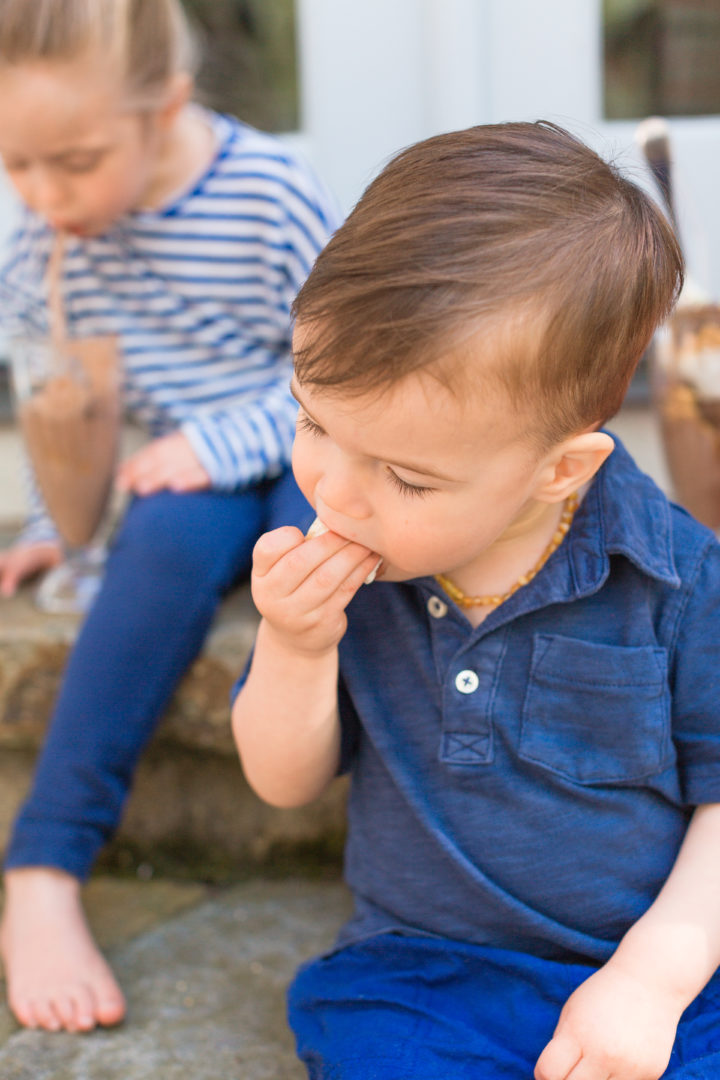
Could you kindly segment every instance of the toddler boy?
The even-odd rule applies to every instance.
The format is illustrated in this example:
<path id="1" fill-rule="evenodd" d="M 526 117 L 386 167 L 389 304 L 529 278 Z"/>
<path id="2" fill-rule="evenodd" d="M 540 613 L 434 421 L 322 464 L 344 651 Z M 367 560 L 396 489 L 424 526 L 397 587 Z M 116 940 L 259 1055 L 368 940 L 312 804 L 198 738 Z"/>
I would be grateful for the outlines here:
<path id="1" fill-rule="evenodd" d="M 720 549 L 712 535 L 666 499 L 601 425 L 618 409 L 638 360 L 678 294 L 683 268 L 674 235 L 650 200 L 584 145 L 551 123 L 512 123 L 441 135 L 408 149 L 386 167 L 318 259 L 296 302 L 295 392 L 301 406 L 293 464 L 300 487 L 329 531 L 307 540 L 291 527 L 267 533 L 255 548 L 253 590 L 262 619 L 250 670 L 234 706 L 234 731 L 248 779 L 263 799 L 283 807 L 317 798 L 340 770 L 351 772 L 346 872 L 356 909 L 331 953 L 304 967 L 290 990 L 290 1019 L 310 1078 L 409 1080 L 528 1080 L 696 1080 L 720 1077 L 720 836 Z M 362 587 L 380 558 L 378 581 Z"/>

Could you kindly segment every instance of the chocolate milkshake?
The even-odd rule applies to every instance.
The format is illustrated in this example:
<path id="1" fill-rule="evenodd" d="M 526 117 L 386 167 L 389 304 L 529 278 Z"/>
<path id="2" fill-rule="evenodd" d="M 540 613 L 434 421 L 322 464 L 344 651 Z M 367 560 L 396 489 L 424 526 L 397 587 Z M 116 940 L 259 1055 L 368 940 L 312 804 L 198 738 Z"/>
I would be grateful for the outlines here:
<path id="1" fill-rule="evenodd" d="M 112 337 L 63 340 L 61 347 L 48 345 L 46 350 L 50 358 L 46 377 L 36 381 L 28 395 L 21 394 L 19 403 L 20 421 L 37 481 L 49 511 L 63 539 L 71 548 L 87 544 L 93 537 L 101 521 L 110 493 L 117 457 L 121 418 L 116 340 Z"/>

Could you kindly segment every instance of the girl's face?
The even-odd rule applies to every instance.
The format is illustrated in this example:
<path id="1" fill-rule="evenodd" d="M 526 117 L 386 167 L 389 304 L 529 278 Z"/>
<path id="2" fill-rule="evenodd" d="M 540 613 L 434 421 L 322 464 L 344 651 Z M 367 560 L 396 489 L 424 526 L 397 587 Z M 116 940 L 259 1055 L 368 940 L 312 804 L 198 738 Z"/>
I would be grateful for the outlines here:
<path id="1" fill-rule="evenodd" d="M 71 62 L 39 62 L 0 67 L 0 154 L 8 176 L 25 205 L 45 218 L 52 227 L 80 235 L 97 235 L 107 230 L 119 217 L 142 205 L 143 196 L 150 183 L 156 159 L 159 133 L 156 114 L 127 111 L 119 81 L 108 73 L 98 61 L 80 60 Z"/>

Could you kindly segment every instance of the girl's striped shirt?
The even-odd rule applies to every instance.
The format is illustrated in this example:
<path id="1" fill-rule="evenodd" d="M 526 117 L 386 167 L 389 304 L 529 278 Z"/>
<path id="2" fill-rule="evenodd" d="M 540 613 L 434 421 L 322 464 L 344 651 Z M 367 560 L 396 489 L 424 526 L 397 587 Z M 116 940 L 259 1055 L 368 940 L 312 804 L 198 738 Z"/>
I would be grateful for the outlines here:
<path id="1" fill-rule="evenodd" d="M 210 167 L 194 186 L 158 210 L 144 210 L 125 216 L 104 236 L 68 239 L 63 267 L 63 297 L 71 335 L 117 334 L 124 362 L 124 399 L 127 415 L 155 437 L 179 429 L 186 435 L 217 490 L 229 491 L 278 474 L 289 461 L 297 407 L 289 392 L 291 304 L 310 267 L 338 221 L 334 202 L 306 164 L 277 138 L 251 128 L 230 117 L 206 114 L 216 133 L 218 149 Z M 0 318 L 7 333 L 48 332 L 44 277 L 53 238 L 50 228 L 27 211 L 0 279 Z M 32 484 L 31 513 L 24 541 L 55 535 L 39 495 Z"/>

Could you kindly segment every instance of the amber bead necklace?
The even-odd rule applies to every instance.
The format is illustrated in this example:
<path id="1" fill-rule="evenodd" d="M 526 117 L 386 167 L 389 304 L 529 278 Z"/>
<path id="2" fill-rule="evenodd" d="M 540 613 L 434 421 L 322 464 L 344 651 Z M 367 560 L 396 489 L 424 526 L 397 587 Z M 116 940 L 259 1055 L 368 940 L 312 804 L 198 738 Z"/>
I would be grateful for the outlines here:
<path id="1" fill-rule="evenodd" d="M 530 582 L 538 573 L 562 542 L 570 527 L 579 503 L 579 497 L 577 491 L 566 499 L 559 524 L 549 544 L 534 567 L 521 576 L 515 584 L 506 592 L 500 595 L 468 596 L 449 578 L 441 574 L 435 575 L 435 579 L 456 604 L 465 608 L 480 606 L 498 606 L 504 602 L 519 589 Z"/>

